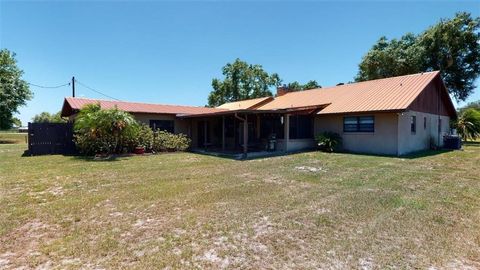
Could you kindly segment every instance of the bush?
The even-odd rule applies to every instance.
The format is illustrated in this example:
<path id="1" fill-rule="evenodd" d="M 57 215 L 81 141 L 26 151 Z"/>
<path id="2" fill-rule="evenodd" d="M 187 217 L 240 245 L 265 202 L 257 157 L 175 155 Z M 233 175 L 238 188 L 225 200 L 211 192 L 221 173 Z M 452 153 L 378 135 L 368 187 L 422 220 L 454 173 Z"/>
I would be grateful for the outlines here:
<path id="1" fill-rule="evenodd" d="M 154 140 L 154 133 L 153 131 L 148 125 L 144 124 L 140 124 L 136 133 L 135 143 L 134 147 L 141 146 L 139 147 L 144 147 L 146 151 L 151 151 L 153 150 Z"/>
<path id="2" fill-rule="evenodd" d="M 98 154 L 100 153 L 105 154 L 130 152 L 135 145 L 138 131 L 140 127 L 133 117 L 129 113 L 116 109 L 118 108 L 102 110 L 99 104 L 90 104 L 82 108 L 75 120 L 74 128 L 75 134 L 74 139 L 77 147 L 81 153 L 88 155 Z"/>
<path id="3" fill-rule="evenodd" d="M 338 151 L 341 147 L 342 139 L 340 135 L 336 133 L 332 132 L 326 132 L 319 134 L 316 138 L 317 143 L 321 151 L 331 152 Z"/>
<path id="4" fill-rule="evenodd" d="M 457 131 L 464 141 L 471 140 L 473 141 L 480 137 L 480 111 L 476 109 L 472 108 L 468 108 L 460 113 L 459 117 L 453 125 L 457 130 Z"/>
<path id="5" fill-rule="evenodd" d="M 186 135 L 182 134 L 173 134 L 168 132 L 162 131 L 158 131 L 154 133 L 153 150 L 157 152 L 172 151 L 185 151 L 190 147 L 191 141 Z"/>
<path id="6" fill-rule="evenodd" d="M 90 104 L 83 107 L 76 119 L 74 126 L 75 135 L 74 139 L 77 147 L 81 153 L 88 155 L 101 154 L 116 154 L 128 152 L 132 152 L 137 147 L 144 147 L 146 151 L 153 151 L 157 152 L 170 151 L 184 151 L 189 148 L 191 141 L 186 135 L 180 134 L 173 134 L 163 131 L 154 132 L 148 125 L 137 123 L 132 115 L 116 108 L 112 109 L 102 110 L 98 104 Z"/>

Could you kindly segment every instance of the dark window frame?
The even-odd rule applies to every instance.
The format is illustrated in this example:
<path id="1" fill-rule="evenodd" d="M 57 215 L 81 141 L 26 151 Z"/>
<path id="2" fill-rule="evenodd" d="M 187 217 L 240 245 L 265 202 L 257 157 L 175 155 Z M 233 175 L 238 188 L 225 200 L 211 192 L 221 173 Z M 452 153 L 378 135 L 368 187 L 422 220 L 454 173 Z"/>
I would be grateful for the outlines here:
<path id="1" fill-rule="evenodd" d="M 284 139 L 284 124 L 282 121 L 282 117 L 284 116 L 274 115 L 269 115 L 267 116 L 263 116 L 260 122 L 260 134 L 261 138 L 267 139 L 274 135 L 275 135 L 276 139 Z"/>
<path id="2" fill-rule="evenodd" d="M 343 119 L 343 132 L 346 133 L 374 133 L 375 131 L 375 116 L 371 115 L 366 115 L 368 116 L 345 116 Z M 364 121 L 372 122 L 370 123 L 363 123 L 361 122 L 366 122 Z M 348 119 L 350 123 L 346 122 Z"/>
<path id="3" fill-rule="evenodd" d="M 156 119 L 153 119 L 149 120 L 149 125 L 151 129 L 155 131 L 156 130 L 167 131 L 165 132 L 174 133 L 175 131 L 175 121 L 173 120 L 166 120 Z"/>
<path id="4" fill-rule="evenodd" d="M 300 115 L 290 115 L 289 118 L 290 123 L 289 128 L 289 139 L 313 139 L 314 137 L 313 126 L 313 118 L 309 115 L 304 115 L 298 114 Z"/>
<path id="5" fill-rule="evenodd" d="M 426 130 L 427 126 L 427 118 L 426 117 L 422 118 L 424 119 L 424 124 L 423 122 L 424 130 Z"/>

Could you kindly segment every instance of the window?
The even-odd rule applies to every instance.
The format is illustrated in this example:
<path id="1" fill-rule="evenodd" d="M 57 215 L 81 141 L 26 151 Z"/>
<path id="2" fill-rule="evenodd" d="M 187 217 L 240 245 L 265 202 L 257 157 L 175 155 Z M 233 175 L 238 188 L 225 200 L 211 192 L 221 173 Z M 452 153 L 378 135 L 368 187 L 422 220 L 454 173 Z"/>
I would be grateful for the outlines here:
<path id="1" fill-rule="evenodd" d="M 442 119 L 439 118 L 438 121 L 438 132 L 440 133 L 442 130 Z"/>
<path id="2" fill-rule="evenodd" d="M 304 139 L 313 138 L 313 130 L 312 119 L 310 116 L 306 115 L 291 115 L 289 119 L 290 123 L 289 128 L 289 135 L 290 139 Z"/>
<path id="3" fill-rule="evenodd" d="M 174 133 L 174 121 L 172 120 L 150 120 L 150 128 L 154 129 L 152 130 L 157 130 L 166 131 L 172 133 Z"/>
<path id="4" fill-rule="evenodd" d="M 344 117 L 344 132 L 374 132 L 374 116 L 359 116 L 357 117 Z"/>
<path id="5" fill-rule="evenodd" d="M 269 138 L 274 135 L 278 139 L 283 139 L 284 137 L 284 129 L 282 121 L 280 116 L 263 116 L 261 121 L 260 122 L 261 128 L 260 130 L 261 134 L 261 138 Z"/>
<path id="6" fill-rule="evenodd" d="M 411 116 L 411 133 L 416 133 L 416 116 Z"/>
<path id="7" fill-rule="evenodd" d="M 424 118 L 423 121 L 424 119 L 423 123 L 424 131 L 426 129 L 427 125 L 427 119 L 425 116 Z"/>

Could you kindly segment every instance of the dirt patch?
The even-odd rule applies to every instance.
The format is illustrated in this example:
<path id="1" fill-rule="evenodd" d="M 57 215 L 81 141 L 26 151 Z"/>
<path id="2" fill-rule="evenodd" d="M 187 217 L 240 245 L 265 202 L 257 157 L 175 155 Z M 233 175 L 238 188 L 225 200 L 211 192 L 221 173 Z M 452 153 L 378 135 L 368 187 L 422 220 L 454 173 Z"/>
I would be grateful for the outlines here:
<path id="1" fill-rule="evenodd" d="M 317 173 L 322 172 L 326 172 L 326 170 L 324 168 L 320 167 L 302 166 L 297 166 L 296 165 L 295 170 L 303 172 Z"/>
<path id="2" fill-rule="evenodd" d="M 47 189 L 47 192 L 55 196 L 60 196 L 64 194 L 63 188 L 61 186 L 57 186 L 55 187 L 54 187 Z"/>
<path id="3" fill-rule="evenodd" d="M 42 244 L 48 243 L 55 239 L 56 235 L 59 231 L 59 227 L 45 223 L 38 219 L 35 219 L 22 225 L 0 239 L 0 243 L 2 247 L 0 250 L 0 268 L 14 268 L 22 266 L 29 266 L 32 262 L 36 262 L 37 269 L 43 269 L 50 268 L 51 264 L 50 257 L 46 254 L 42 253 L 40 248 Z"/>

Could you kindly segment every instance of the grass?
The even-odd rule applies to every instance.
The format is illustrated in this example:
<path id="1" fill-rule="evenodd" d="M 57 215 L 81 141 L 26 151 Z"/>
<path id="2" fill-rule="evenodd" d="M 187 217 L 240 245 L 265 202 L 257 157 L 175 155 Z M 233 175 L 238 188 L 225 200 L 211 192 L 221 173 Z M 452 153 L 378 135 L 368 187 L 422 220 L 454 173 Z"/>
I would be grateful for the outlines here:
<path id="1" fill-rule="evenodd" d="M 0 132 L 0 144 L 13 144 L 26 143 L 27 133 L 23 133 L 7 132 Z"/>
<path id="2" fill-rule="evenodd" d="M 138 269 L 161 268 L 295 268 L 300 269 L 323 268 L 452 268 L 480 268 L 480 144 L 466 144 L 463 151 L 431 153 L 411 158 L 400 158 L 312 152 L 265 159 L 239 161 L 186 153 L 120 158 L 110 161 L 96 161 L 80 158 L 60 156 L 21 157 L 26 145 L 0 145 L 0 264 L 0 268 L 28 267 L 87 268 L 131 268 Z"/>

